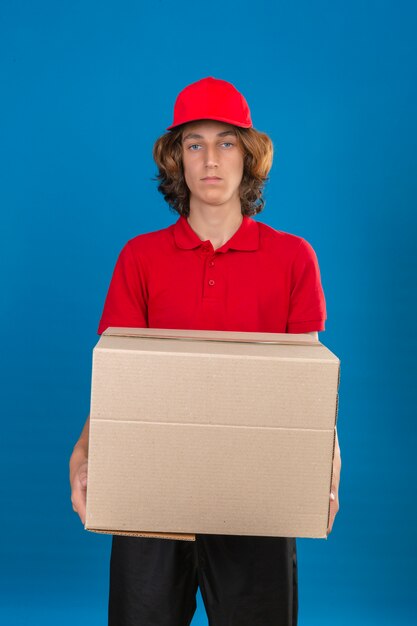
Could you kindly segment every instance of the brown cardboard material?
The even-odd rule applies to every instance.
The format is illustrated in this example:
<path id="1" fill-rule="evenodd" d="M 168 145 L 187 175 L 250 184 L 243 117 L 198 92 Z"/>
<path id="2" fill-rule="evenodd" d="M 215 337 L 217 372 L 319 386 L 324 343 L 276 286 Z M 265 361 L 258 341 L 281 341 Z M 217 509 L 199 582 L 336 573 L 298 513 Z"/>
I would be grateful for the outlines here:
<path id="1" fill-rule="evenodd" d="M 108 328 L 101 336 L 93 352 L 86 529 L 97 532 L 191 540 L 199 533 L 325 538 L 328 524 L 340 371 L 340 360 L 319 341 L 309 334 L 251 333 L 173 329 L 125 328 Z"/>

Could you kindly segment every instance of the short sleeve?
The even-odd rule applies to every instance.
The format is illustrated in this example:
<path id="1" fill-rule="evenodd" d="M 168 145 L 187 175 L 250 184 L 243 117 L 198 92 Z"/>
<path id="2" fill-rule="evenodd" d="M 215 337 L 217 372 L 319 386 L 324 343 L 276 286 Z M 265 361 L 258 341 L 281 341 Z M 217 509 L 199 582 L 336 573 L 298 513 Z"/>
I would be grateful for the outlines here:
<path id="1" fill-rule="evenodd" d="M 325 320 L 327 319 L 325 298 L 322 286 L 319 266 L 316 254 L 312 246 L 306 240 L 302 238 L 293 262 L 291 276 L 291 288 L 289 312 L 288 316 L 286 333 L 304 333 L 314 331 L 321 331 L 325 330 Z"/>
<path id="2" fill-rule="evenodd" d="M 115 265 L 97 332 L 100 335 L 107 327 L 133 327 L 142 328 L 147 327 L 147 294 L 145 278 L 139 258 L 132 252 L 129 241 L 121 251 Z"/>

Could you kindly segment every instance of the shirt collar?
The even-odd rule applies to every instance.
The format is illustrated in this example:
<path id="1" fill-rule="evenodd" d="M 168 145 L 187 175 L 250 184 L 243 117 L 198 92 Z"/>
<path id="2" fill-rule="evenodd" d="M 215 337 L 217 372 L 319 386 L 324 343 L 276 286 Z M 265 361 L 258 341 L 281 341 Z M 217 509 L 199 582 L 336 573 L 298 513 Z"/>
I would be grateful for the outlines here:
<path id="1" fill-rule="evenodd" d="M 229 249 L 242 250 L 256 250 L 259 246 L 259 227 L 257 222 L 251 217 L 244 215 L 242 222 L 238 229 L 229 240 L 216 250 L 216 252 L 225 252 Z M 200 239 L 196 232 L 192 229 L 185 216 L 181 215 L 174 225 L 174 238 L 178 247 L 182 249 L 192 249 L 203 245 L 204 241 Z"/>

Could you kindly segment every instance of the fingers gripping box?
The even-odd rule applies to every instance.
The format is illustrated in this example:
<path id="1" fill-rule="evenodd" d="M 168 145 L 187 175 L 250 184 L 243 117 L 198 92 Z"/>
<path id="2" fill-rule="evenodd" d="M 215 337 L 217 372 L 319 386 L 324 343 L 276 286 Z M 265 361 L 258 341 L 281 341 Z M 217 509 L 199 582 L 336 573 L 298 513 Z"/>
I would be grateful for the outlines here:
<path id="1" fill-rule="evenodd" d="M 310 334 L 255 333 L 138 328 L 107 328 L 93 350 L 86 529 L 97 532 L 194 540 L 197 533 L 325 538 L 328 524 L 341 360 Z"/>

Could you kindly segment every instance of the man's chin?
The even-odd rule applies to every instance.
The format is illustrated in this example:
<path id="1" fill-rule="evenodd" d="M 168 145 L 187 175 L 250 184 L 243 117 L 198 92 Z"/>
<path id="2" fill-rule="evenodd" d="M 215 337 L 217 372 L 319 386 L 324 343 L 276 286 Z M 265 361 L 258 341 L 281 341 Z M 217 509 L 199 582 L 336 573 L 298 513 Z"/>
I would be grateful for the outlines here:
<path id="1" fill-rule="evenodd" d="M 199 193 L 198 195 L 194 195 L 195 200 L 199 203 L 207 205 L 220 206 L 228 203 L 232 200 L 232 196 L 225 194 L 224 191 L 213 189 L 207 189 L 205 193 Z M 193 194 L 190 195 L 193 197 Z"/>

